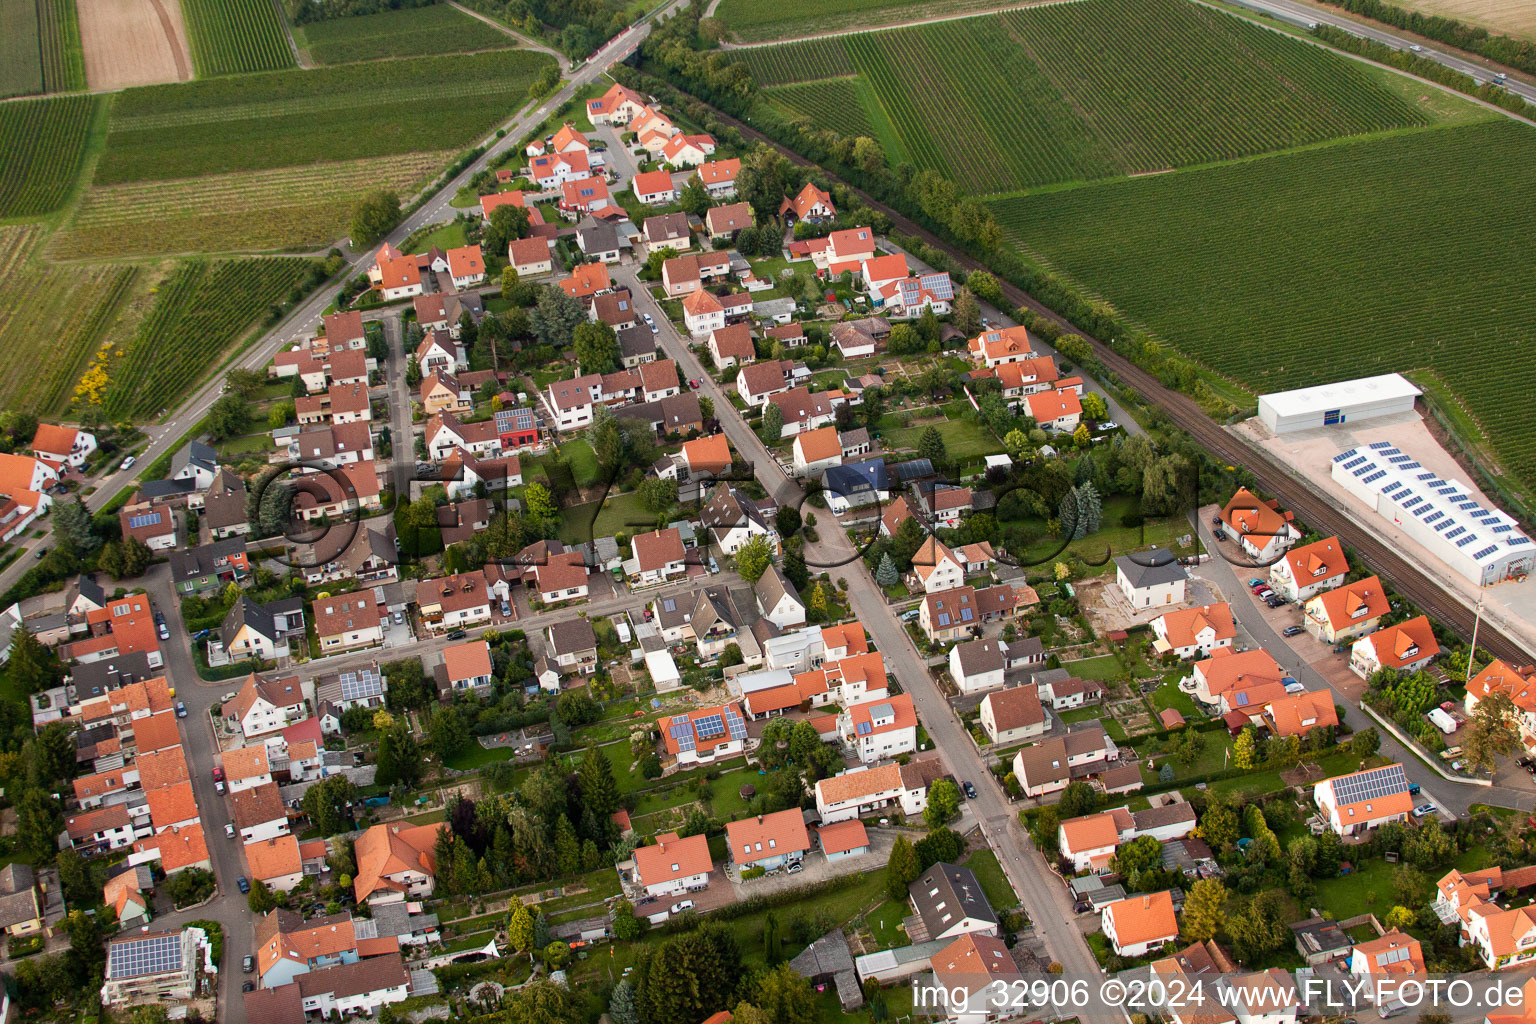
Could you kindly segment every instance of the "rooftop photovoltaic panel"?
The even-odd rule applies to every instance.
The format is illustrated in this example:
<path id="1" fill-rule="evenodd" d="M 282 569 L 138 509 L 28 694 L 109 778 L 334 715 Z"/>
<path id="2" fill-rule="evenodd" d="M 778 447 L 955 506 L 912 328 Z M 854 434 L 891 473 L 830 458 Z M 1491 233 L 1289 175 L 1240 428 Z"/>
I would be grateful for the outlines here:
<path id="1" fill-rule="evenodd" d="M 1408 785 L 1402 764 L 1394 764 L 1333 780 L 1333 790 L 1337 804 L 1345 805 L 1407 792 Z"/>
<path id="2" fill-rule="evenodd" d="M 114 944 L 109 949 L 108 977 L 118 979 L 130 978 L 173 971 L 181 967 L 181 943 L 179 934 L 168 934 Z"/>

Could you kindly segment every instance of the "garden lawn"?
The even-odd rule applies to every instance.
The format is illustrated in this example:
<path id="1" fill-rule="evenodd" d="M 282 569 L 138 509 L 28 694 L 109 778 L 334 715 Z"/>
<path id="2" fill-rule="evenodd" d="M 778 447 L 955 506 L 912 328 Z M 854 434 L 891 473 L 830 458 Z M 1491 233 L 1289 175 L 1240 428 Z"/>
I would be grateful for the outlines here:
<path id="1" fill-rule="evenodd" d="M 983 849 L 973 852 L 963 865 L 972 871 L 994 910 L 1008 910 L 1019 906 L 1019 900 L 1005 874 L 994 852 L 990 849 Z"/>

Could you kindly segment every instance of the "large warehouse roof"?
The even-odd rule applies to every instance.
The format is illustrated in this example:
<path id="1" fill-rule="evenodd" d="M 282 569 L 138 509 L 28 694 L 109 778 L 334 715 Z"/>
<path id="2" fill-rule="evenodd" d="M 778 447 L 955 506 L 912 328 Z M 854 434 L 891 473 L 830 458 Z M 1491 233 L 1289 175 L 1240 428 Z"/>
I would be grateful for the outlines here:
<path id="1" fill-rule="evenodd" d="M 1260 401 L 1268 405 L 1280 417 L 1298 416 L 1321 411 L 1348 408 L 1355 405 L 1418 397 L 1422 391 L 1401 375 L 1395 373 L 1338 382 L 1260 396 Z"/>
<path id="2" fill-rule="evenodd" d="M 1411 514 L 1426 528 L 1434 530 L 1447 545 L 1454 545 L 1460 555 L 1483 566 L 1493 564 L 1508 556 L 1512 548 L 1523 554 L 1531 550 L 1531 540 L 1518 530 L 1515 521 L 1503 512 L 1480 505 L 1462 483 L 1440 478 L 1389 442 L 1382 441 L 1346 450 L 1333 458 L 1335 476 L 1349 475 L 1358 487 L 1384 495 L 1400 508 L 1404 516 Z"/>

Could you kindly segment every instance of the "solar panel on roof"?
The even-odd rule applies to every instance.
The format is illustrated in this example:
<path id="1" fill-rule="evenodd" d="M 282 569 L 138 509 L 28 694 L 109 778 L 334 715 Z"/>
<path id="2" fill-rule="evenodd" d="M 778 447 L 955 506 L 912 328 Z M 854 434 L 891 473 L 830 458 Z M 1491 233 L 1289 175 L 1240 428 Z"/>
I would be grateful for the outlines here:
<path id="1" fill-rule="evenodd" d="M 1333 790 L 1337 803 L 1342 805 L 1380 798 L 1398 793 L 1407 793 L 1408 786 L 1403 768 L 1399 763 L 1333 780 Z"/>

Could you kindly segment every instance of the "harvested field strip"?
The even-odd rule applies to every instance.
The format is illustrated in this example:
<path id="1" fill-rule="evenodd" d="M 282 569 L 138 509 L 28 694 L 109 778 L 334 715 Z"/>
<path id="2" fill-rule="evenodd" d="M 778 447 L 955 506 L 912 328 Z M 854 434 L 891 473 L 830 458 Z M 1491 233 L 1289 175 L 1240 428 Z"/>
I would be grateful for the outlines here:
<path id="1" fill-rule="evenodd" d="M 181 0 L 194 65 L 200 77 L 216 75 L 280 69 L 294 66 L 294 58 L 276 5 L 270 0 Z"/>
<path id="2" fill-rule="evenodd" d="M 1407 132 L 1373 140 L 1354 140 L 1266 158 L 997 201 L 991 208 L 1016 242 L 1147 326 L 1176 349 L 1261 392 L 1418 367 L 1430 369 L 1452 387 L 1489 438 L 1505 469 L 1528 485 L 1536 480 L 1536 419 L 1529 415 L 1528 385 L 1536 336 L 1536 310 L 1524 298 L 1536 290 L 1536 262 L 1523 256 L 1536 229 L 1536 131 L 1501 118 L 1494 122 Z M 1114 232 L 1084 231 L 1094 225 L 1114 225 Z"/>
<path id="3" fill-rule="evenodd" d="M 772 88 L 764 91 L 765 95 L 776 104 L 813 122 L 818 122 L 849 137 L 863 136 L 874 137 L 875 132 L 864 110 L 851 78 L 844 78 Z"/>
<path id="4" fill-rule="evenodd" d="M 435 54 L 460 53 L 514 46 L 516 42 L 502 32 L 445 4 L 427 6 L 311 23 L 295 29 L 296 39 L 316 63 L 328 65 L 356 61 Z"/>
<path id="5" fill-rule="evenodd" d="M 77 178 L 97 99 L 84 95 L 16 101 L 0 105 L 0 152 L 5 153 L 0 165 L 0 217 L 33 216 L 51 211 L 67 197 Z"/>
<path id="6" fill-rule="evenodd" d="M 126 90 L 115 99 L 106 150 L 96 170 L 95 183 L 108 184 L 351 160 L 411 152 L 438 152 L 470 145 L 523 102 L 528 86 L 552 57 L 523 50 L 500 50 L 442 61 L 430 58 L 373 62 L 304 71 L 285 71 Z"/>
<path id="7" fill-rule="evenodd" d="M 4 25 L 4 31 L 0 33 L 0 97 L 35 94 L 43 91 L 43 76 L 38 28 L 36 0 L 0 0 L 0 25 Z"/>
<path id="8" fill-rule="evenodd" d="M 853 74 L 856 70 L 840 37 L 805 41 L 778 47 L 755 48 L 741 52 L 740 56 L 746 63 L 755 81 L 764 86 L 816 80 Z"/>
<path id="9" fill-rule="evenodd" d="M 308 270 L 307 260 L 291 258 L 183 262 L 160 287 L 155 305 L 119 358 L 109 364 L 105 407 L 112 417 L 153 418 L 205 372 L 214 368 L 220 356 L 244 335 L 272 305 L 280 301 L 303 279 Z"/>
<path id="10" fill-rule="evenodd" d="M 325 245 L 345 235 L 351 200 L 370 187 L 384 187 L 408 197 L 429 181 L 452 157 L 450 152 L 409 154 L 366 160 L 160 182 L 89 188 L 68 224 L 50 241 L 49 256 L 56 259 L 121 257 L 163 253 L 299 250 Z"/>
<path id="11" fill-rule="evenodd" d="M 49 92 L 82 90 L 87 87 L 81 38 L 75 0 L 36 0 L 44 89 Z"/>
<path id="12" fill-rule="evenodd" d="M 123 304 L 139 271 L 125 266 L 52 266 L 34 261 L 35 251 L 46 229 L 39 226 L 0 227 L 0 243 L 7 258 L 0 268 L 0 348 L 15 366 L 26 370 L 7 374 L 0 381 L 0 407 L 48 416 L 62 413 L 69 404 L 72 387 L 95 351 L 118 323 Z"/>

